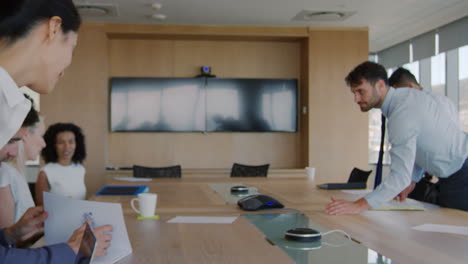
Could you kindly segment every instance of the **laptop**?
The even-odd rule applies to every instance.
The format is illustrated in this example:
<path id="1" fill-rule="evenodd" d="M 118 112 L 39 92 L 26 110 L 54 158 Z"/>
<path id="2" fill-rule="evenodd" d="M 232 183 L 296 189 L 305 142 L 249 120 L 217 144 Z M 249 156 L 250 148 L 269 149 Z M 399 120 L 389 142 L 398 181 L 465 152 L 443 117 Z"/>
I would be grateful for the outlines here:
<path id="1" fill-rule="evenodd" d="M 318 188 L 323 189 L 366 189 L 366 183 L 369 176 L 372 171 L 373 170 L 367 171 L 365 171 L 357 168 L 353 168 L 351 172 L 347 183 L 326 183 L 317 185 Z"/>

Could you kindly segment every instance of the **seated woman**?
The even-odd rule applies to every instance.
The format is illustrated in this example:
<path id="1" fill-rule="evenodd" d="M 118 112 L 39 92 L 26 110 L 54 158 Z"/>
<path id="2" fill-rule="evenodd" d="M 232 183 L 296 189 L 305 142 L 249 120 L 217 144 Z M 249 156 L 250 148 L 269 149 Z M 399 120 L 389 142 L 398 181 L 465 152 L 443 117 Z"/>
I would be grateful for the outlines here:
<path id="1" fill-rule="evenodd" d="M 74 199 L 86 199 L 86 187 L 84 181 L 85 173 L 85 169 L 82 164 L 86 156 L 85 139 L 81 129 L 76 125 L 69 123 L 56 123 L 48 128 L 44 136 L 45 141 L 47 145 L 42 151 L 42 157 L 47 164 L 41 170 L 38 176 L 35 189 L 36 201 L 38 205 L 43 205 L 43 191 L 70 197 Z"/>
<path id="2" fill-rule="evenodd" d="M 0 212 L 0 228 L 4 228 L 12 225 L 18 221 L 28 208 L 35 206 L 28 184 L 24 175 L 24 164 L 26 160 L 36 160 L 41 150 L 45 147 L 45 143 L 42 137 L 44 135 L 45 127 L 36 110 L 32 106 L 21 128 L 24 133 L 22 140 L 19 145 L 18 155 L 16 158 L 16 168 L 11 164 L 3 162 L 0 163 L 0 199 L 1 203 Z"/>

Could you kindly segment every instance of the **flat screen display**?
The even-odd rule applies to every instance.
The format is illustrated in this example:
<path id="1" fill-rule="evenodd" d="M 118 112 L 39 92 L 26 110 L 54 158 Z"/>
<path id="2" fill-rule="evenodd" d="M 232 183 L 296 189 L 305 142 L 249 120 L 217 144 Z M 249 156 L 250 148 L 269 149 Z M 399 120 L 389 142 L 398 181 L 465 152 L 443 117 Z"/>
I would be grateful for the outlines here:
<path id="1" fill-rule="evenodd" d="M 292 79 L 219 79 L 215 78 L 209 80 L 206 87 L 207 99 L 207 131 L 242 131 L 244 132 L 255 131 L 266 132 L 264 131 L 296 132 L 297 85 L 297 81 Z"/>
<path id="2" fill-rule="evenodd" d="M 116 132 L 126 131 L 133 132 L 274 132 L 297 132 L 297 79 L 252 79 L 230 78 L 111 78 L 111 92 L 110 96 L 111 106 L 110 123 L 111 131 Z"/>
<path id="3" fill-rule="evenodd" d="M 162 132 L 177 131 L 182 132 L 205 131 L 205 107 L 204 80 L 201 78 L 111 78 L 111 131 L 137 131 L 141 132 L 158 131 Z"/>

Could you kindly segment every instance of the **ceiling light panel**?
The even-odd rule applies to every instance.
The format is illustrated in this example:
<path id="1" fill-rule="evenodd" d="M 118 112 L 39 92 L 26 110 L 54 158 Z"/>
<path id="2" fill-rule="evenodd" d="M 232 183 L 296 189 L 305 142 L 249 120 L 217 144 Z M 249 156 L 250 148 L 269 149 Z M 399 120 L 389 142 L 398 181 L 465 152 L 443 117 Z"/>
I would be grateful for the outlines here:
<path id="1" fill-rule="evenodd" d="M 343 21 L 345 20 L 357 12 L 345 11 L 318 11 L 302 10 L 291 20 L 296 21 Z"/>

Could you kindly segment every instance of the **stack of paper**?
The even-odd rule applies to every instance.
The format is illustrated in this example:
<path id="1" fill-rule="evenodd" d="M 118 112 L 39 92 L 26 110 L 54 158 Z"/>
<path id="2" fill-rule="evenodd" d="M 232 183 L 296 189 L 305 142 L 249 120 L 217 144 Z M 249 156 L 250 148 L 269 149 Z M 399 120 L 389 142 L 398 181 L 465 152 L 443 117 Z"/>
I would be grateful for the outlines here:
<path id="1" fill-rule="evenodd" d="M 468 236 L 468 226 L 456 226 L 452 225 L 432 224 L 425 224 L 413 227 L 412 228 L 412 229 L 421 231 L 430 232 L 434 232 L 447 233 L 459 235 L 464 235 Z"/>

